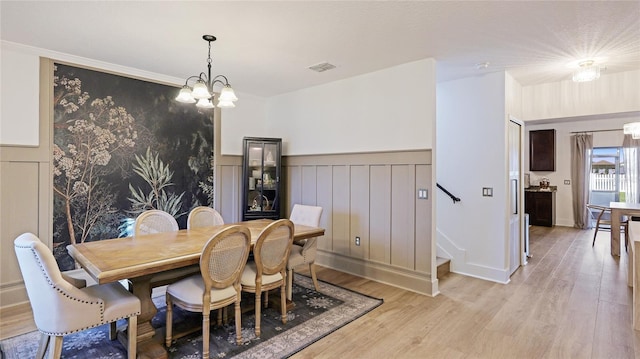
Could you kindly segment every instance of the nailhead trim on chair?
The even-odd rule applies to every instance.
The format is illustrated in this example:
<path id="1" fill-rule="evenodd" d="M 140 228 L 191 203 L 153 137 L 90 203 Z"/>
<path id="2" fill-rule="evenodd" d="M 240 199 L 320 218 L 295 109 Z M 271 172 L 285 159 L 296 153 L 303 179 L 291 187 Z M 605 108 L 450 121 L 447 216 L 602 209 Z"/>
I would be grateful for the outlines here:
<path id="1" fill-rule="evenodd" d="M 49 335 L 58 336 L 62 336 L 82 331 L 99 326 L 113 322 L 114 322 L 121 319 L 125 319 L 131 317 L 135 315 L 136 316 L 140 315 L 140 312 L 137 312 L 137 313 L 127 316 L 120 317 L 109 322 L 106 322 L 102 321 L 101 323 L 90 326 L 76 330 L 68 332 L 47 332 L 40 330 L 40 332 Z"/>
<path id="2" fill-rule="evenodd" d="M 31 246 L 21 247 L 18 246 L 18 248 L 29 248 L 33 252 L 37 262 L 40 268 L 48 282 L 50 286 L 56 290 L 69 299 L 83 303 L 90 304 L 100 304 L 100 312 L 101 318 L 100 323 L 72 331 L 68 332 L 47 332 L 40 330 L 40 332 L 49 335 L 58 336 L 62 336 L 82 331 L 115 321 L 122 319 L 128 318 L 135 315 L 136 316 L 140 314 L 140 311 L 134 314 L 127 316 L 119 317 L 114 320 L 109 322 L 105 322 L 104 317 L 104 301 L 100 300 L 96 301 L 87 301 L 76 298 L 71 296 L 65 291 L 57 286 L 53 282 L 47 274 L 43 267 L 42 263 L 39 259 L 39 257 L 36 252 Z"/>

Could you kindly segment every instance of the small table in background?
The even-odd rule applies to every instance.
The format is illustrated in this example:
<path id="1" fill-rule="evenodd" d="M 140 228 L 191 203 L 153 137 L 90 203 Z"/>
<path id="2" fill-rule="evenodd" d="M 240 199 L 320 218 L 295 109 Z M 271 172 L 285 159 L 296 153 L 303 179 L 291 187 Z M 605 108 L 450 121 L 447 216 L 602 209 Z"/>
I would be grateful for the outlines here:
<path id="1" fill-rule="evenodd" d="M 619 202 L 610 202 L 609 206 L 611 210 L 611 254 L 616 256 L 620 256 L 620 231 L 621 223 L 620 218 L 624 215 L 640 215 L 640 204 L 635 203 Z"/>

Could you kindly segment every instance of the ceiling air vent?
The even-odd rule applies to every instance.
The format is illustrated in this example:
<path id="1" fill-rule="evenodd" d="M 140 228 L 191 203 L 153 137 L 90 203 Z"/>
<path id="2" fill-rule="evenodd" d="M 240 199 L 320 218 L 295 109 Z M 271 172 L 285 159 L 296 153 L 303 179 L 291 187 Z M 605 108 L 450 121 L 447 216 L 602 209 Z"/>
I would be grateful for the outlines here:
<path id="1" fill-rule="evenodd" d="M 321 63 L 307 67 L 311 70 L 318 72 L 322 72 L 333 69 L 337 66 L 331 64 L 327 62 L 322 62 L 324 63 Z"/>

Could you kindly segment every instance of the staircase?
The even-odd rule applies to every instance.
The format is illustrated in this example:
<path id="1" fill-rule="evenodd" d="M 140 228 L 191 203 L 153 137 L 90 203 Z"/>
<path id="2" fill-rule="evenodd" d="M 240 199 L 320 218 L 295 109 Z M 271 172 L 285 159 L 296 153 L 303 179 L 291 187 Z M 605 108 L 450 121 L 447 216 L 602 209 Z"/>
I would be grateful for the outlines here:
<path id="1" fill-rule="evenodd" d="M 437 279 L 440 279 L 448 273 L 450 272 L 450 259 L 441 257 L 437 257 L 436 259 L 437 265 Z"/>

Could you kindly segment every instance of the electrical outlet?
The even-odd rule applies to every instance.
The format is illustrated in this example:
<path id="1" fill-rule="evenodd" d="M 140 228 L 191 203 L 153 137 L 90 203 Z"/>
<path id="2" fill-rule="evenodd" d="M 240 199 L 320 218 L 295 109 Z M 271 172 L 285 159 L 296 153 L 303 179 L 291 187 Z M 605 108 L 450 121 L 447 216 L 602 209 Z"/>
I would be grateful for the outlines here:
<path id="1" fill-rule="evenodd" d="M 571 184 L 570 180 L 564 180 L 564 184 L 566 185 L 570 185 Z"/>
<path id="2" fill-rule="evenodd" d="M 356 246 L 360 246 L 361 240 L 360 242 L 360 238 L 361 237 L 357 236 L 355 238 L 355 244 Z"/>

